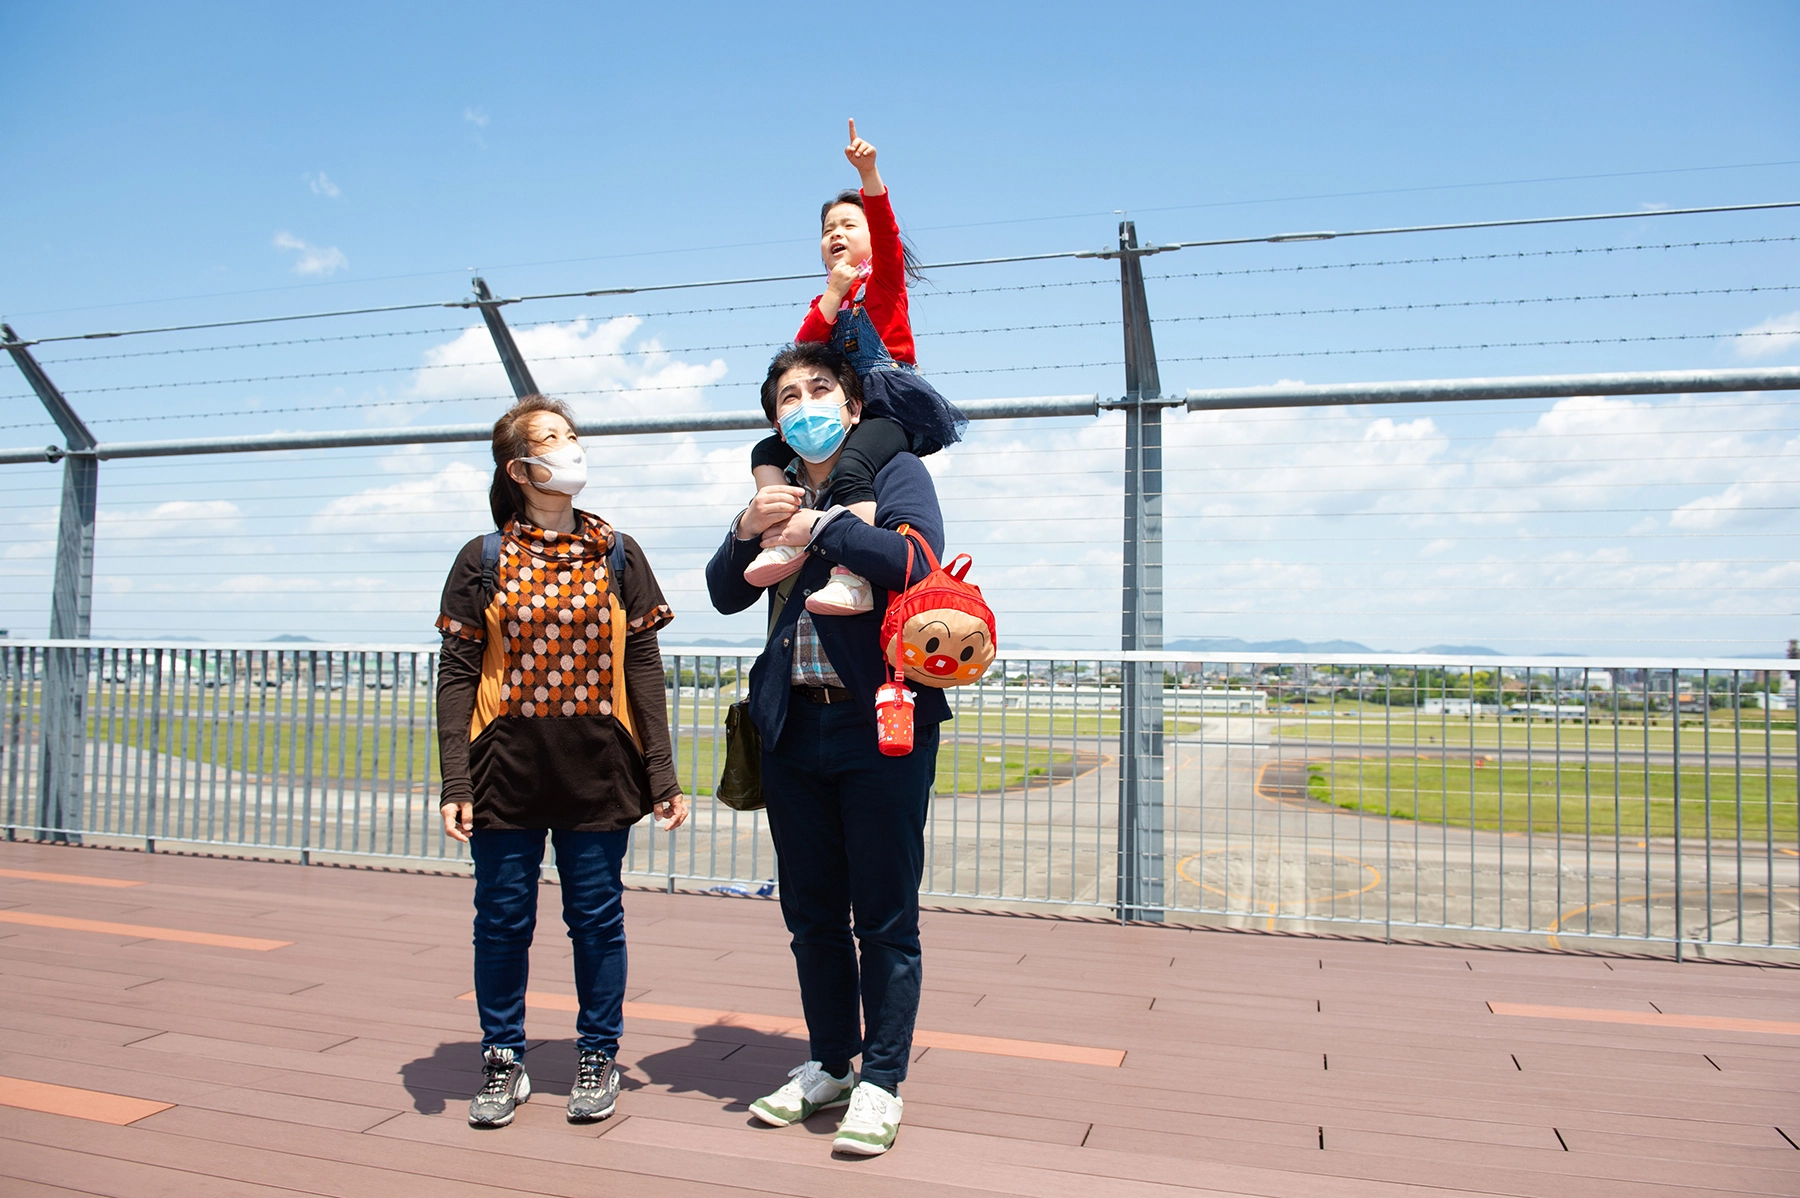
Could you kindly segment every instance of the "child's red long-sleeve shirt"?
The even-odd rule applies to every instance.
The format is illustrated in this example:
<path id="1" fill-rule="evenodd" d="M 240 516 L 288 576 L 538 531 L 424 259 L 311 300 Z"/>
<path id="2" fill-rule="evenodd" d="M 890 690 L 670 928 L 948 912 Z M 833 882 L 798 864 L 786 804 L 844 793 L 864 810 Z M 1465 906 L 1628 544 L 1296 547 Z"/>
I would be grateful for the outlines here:
<path id="1" fill-rule="evenodd" d="M 888 192 L 875 196 L 862 195 L 871 237 L 871 272 L 862 304 L 889 353 L 895 360 L 916 366 L 916 356 L 909 316 L 903 246 Z M 815 296 L 795 338 L 797 342 L 829 342 L 833 327 L 819 312 L 819 296 Z"/>

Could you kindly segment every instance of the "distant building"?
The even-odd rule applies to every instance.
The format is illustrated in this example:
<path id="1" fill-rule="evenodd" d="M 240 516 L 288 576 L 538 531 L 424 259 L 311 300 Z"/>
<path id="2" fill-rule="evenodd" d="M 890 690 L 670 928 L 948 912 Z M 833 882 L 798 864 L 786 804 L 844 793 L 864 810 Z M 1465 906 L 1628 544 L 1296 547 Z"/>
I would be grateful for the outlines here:
<path id="1" fill-rule="evenodd" d="M 1421 714 L 1468 717 L 1480 715 L 1497 714 L 1500 710 L 1497 704 L 1483 704 L 1468 698 L 1424 698 L 1420 708 Z"/>
<path id="2" fill-rule="evenodd" d="M 1507 714 L 1516 718 L 1525 718 L 1555 720 L 1586 720 L 1589 711 L 1585 704 L 1567 704 L 1529 703 L 1516 705 L 1507 709 Z"/>
<path id="3" fill-rule="evenodd" d="M 1268 693 L 1261 690 L 1214 688 L 1205 688 L 1196 695 L 1193 691 L 1167 691 L 1165 702 L 1172 702 L 1178 709 L 1191 711 L 1197 707 L 1203 713 L 1232 714 L 1265 714 L 1268 710 Z"/>

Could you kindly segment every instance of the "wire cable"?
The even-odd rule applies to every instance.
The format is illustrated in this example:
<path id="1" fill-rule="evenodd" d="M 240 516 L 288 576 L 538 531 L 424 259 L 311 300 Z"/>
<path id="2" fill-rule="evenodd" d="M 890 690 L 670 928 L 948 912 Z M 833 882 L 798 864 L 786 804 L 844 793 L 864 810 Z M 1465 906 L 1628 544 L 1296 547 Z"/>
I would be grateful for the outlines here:
<path id="1" fill-rule="evenodd" d="M 1696 334 L 1671 334 L 1628 337 L 1551 339 L 1531 341 L 1489 342 L 1412 346 L 1356 348 L 1348 349 L 1268 352 L 1240 354 L 1160 357 L 1159 362 L 1239 361 L 1278 358 L 1326 357 L 1394 353 L 1405 353 L 1629 344 L 1660 342 L 1679 342 L 1774 336 L 1795 337 L 1792 331 L 1775 330 Z M 1043 367 L 1043 369 L 1067 369 L 1075 367 Z M 1088 365 L 1108 365 L 1117 363 L 1098 363 Z"/>
<path id="2" fill-rule="evenodd" d="M 1800 200 L 1745 204 L 1389 227 L 1343 231 L 1317 231 L 1168 243 L 1124 249 L 1062 251 L 950 261 L 923 265 L 920 270 L 946 269 L 1069 259 L 1107 260 L 1127 254 L 1140 257 L 1185 249 L 1330 240 L 1345 238 L 1553 225 L 1575 223 L 1800 208 Z M 811 280 L 818 278 L 816 271 L 801 273 L 531 294 L 480 301 L 474 299 L 377 306 L 310 313 L 43 337 L 5 342 L 20 347 L 61 342 L 247 326 L 338 317 L 436 309 L 473 309 L 549 300 L 632 295 L 653 292 Z"/>
<path id="3" fill-rule="evenodd" d="M 1800 241 L 1800 235 L 1770 237 L 1704 240 L 1688 242 L 1643 243 L 1621 246 L 1581 247 L 1555 250 L 1513 251 L 1474 255 L 1450 255 L 1340 263 L 1298 264 L 1290 266 L 1262 267 L 1169 274 L 1146 274 L 1146 282 L 1184 279 L 1234 277 L 1426 264 L 1467 263 L 1585 255 L 1603 255 L 1623 252 L 1725 246 L 1756 245 Z"/>
<path id="4" fill-rule="evenodd" d="M 1530 297 L 1298 309 L 1182 316 L 1158 316 L 1154 323 L 1178 323 L 1327 315 L 1428 311 L 1467 308 L 1506 307 L 1562 303 L 1632 300 L 1800 291 L 1800 285 L 1775 285 L 1635 292 L 1600 293 L 1577 295 Z"/>

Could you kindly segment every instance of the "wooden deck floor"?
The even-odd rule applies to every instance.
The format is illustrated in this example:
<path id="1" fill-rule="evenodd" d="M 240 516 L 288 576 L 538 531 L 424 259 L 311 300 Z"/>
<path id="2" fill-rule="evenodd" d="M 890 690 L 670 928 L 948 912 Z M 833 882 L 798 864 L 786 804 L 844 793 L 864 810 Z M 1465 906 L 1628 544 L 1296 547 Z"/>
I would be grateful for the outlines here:
<path id="1" fill-rule="evenodd" d="M 1233 1194 L 1330 1198 L 1405 1193 L 1662 1196 L 1699 1192 L 1800 1195 L 1800 970 L 1375 944 L 935 912 L 926 917 L 926 990 L 901 1139 L 893 1153 L 865 1161 L 831 1156 L 829 1115 L 783 1131 L 752 1125 L 745 1107 L 805 1056 L 791 963 L 774 903 L 698 895 L 629 894 L 631 975 L 620 1114 L 600 1126 L 570 1127 L 561 1114 L 573 1062 L 568 946 L 549 890 L 534 969 L 528 1065 L 539 1093 L 509 1129 L 476 1133 L 464 1121 L 477 1070 L 467 879 L 0 843 L 0 1192 L 12 1198 L 64 1195 L 585 1195 L 1043 1196 Z"/>

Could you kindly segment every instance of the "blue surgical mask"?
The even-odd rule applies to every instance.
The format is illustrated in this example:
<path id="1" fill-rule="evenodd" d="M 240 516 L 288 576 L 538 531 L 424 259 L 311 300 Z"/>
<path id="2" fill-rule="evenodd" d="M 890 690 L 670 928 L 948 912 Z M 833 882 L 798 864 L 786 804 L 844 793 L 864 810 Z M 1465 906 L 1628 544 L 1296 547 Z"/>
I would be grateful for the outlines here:
<path id="1" fill-rule="evenodd" d="M 825 400 L 804 400 L 798 407 L 781 418 L 779 425 L 781 433 L 789 446 L 805 461 L 815 464 L 828 460 L 842 443 L 848 431 L 840 416 L 841 403 Z"/>

